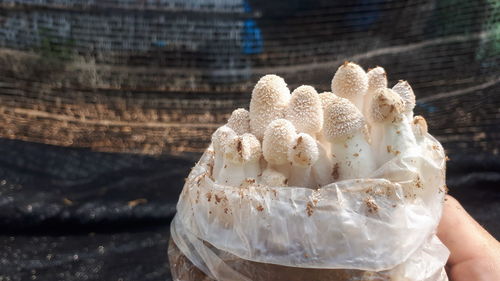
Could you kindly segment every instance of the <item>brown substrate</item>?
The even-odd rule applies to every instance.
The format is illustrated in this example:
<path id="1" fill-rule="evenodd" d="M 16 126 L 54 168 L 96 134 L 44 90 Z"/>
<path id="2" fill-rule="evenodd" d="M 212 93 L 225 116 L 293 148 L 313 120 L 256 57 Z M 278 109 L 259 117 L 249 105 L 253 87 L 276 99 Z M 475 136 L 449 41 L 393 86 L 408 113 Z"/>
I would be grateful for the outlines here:
<path id="1" fill-rule="evenodd" d="M 283 266 L 271 264 L 259 263 L 241 259 L 207 245 L 213 250 L 225 257 L 224 262 L 236 271 L 249 278 L 254 281 L 301 281 L 305 280 L 326 281 L 345 281 L 349 280 L 364 281 L 387 281 L 391 280 L 390 275 L 386 272 L 370 272 L 358 270 L 330 269 L 311 269 Z M 172 276 L 175 280 L 186 281 L 213 281 L 199 269 L 191 263 L 189 259 L 182 254 L 171 238 L 169 242 L 169 260 Z"/>

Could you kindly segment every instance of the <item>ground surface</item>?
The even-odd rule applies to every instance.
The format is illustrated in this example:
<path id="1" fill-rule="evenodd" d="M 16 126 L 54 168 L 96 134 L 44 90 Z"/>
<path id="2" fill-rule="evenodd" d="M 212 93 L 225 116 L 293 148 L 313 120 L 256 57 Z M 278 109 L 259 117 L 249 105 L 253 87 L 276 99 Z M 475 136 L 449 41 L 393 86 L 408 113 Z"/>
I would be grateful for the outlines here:
<path id="1" fill-rule="evenodd" d="M 0 164 L 0 280 L 170 280 L 167 252 L 167 244 L 169 236 L 169 223 L 175 213 L 175 205 L 185 177 L 194 163 L 196 157 L 154 157 L 129 154 L 99 153 L 84 149 L 69 148 L 0 139 L 0 153 L 2 157 Z M 499 239 L 500 236 L 500 194 L 499 189 L 500 177 L 497 160 L 477 155 L 473 157 L 456 156 L 449 162 L 448 183 L 450 190 L 480 222 Z"/>

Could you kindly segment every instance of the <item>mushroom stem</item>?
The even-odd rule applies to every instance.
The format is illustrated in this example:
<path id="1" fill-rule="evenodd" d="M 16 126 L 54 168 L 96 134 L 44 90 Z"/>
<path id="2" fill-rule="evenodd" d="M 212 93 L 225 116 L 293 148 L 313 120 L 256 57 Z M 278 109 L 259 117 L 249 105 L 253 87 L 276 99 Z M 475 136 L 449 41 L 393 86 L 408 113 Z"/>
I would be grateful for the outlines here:
<path id="1" fill-rule="evenodd" d="M 347 136 L 339 137 L 331 141 L 331 151 L 333 162 L 335 162 L 333 174 L 335 180 L 341 180 L 363 178 L 369 177 L 376 168 L 374 156 L 370 146 L 367 141 L 363 132 L 359 131 Z"/>

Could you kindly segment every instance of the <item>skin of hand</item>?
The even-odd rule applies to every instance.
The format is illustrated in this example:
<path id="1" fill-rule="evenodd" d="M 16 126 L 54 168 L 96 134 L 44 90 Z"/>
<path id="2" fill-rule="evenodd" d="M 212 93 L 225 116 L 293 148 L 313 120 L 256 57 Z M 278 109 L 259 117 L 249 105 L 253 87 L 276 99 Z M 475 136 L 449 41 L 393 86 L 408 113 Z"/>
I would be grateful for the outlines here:
<path id="1" fill-rule="evenodd" d="M 500 280 L 500 243 L 492 236 L 476 221 L 470 216 L 456 199 L 447 194 L 444 205 L 443 214 L 440 222 L 437 235 L 448 248 L 451 253 L 446 267 L 448 275 L 451 281 L 496 281 Z"/>

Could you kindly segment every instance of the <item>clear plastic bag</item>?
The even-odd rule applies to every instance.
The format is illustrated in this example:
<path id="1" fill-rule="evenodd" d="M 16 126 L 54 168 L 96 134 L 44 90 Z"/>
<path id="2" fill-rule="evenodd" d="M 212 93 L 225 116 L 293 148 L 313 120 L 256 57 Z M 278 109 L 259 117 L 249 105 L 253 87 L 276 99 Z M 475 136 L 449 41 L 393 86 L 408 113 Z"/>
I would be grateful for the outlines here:
<path id="1" fill-rule="evenodd" d="M 445 154 L 439 142 L 427 134 L 420 146 L 395 156 L 366 179 L 349 180 L 332 183 L 315 190 L 301 187 L 272 187 L 249 183 L 240 187 L 223 186 L 215 183 L 210 176 L 213 165 L 213 151 L 210 146 L 189 175 L 177 206 L 177 213 L 171 225 L 171 235 L 177 251 L 169 251 L 174 280 L 196 280 L 180 276 L 179 272 L 198 270 L 204 273 L 207 278 L 222 281 L 249 280 L 380 280 L 436 281 L 448 280 L 443 268 L 450 252 L 440 241 L 435 234 L 440 218 L 445 191 Z M 181 270 L 177 261 L 187 258 L 192 269 L 184 262 Z"/>

